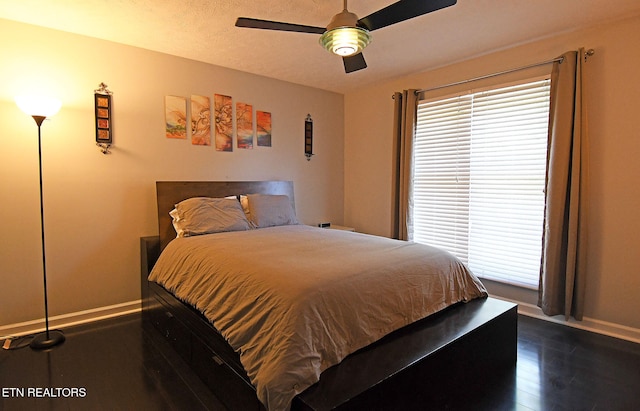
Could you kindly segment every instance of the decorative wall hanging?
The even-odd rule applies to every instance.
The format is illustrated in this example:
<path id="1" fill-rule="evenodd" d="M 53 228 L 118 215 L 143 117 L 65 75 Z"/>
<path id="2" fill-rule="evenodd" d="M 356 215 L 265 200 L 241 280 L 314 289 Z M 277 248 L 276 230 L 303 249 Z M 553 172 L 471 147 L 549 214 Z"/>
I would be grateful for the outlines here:
<path id="1" fill-rule="evenodd" d="M 272 125 L 271 112 L 258 111 L 256 112 L 257 132 L 257 146 L 262 147 L 272 147 Z"/>
<path id="2" fill-rule="evenodd" d="M 94 90 L 95 116 L 96 138 L 96 144 L 101 150 L 102 154 L 110 154 L 109 150 L 113 143 L 113 132 L 112 109 L 112 91 L 108 90 L 108 86 L 104 83 L 100 83 L 98 89 Z"/>
<path id="3" fill-rule="evenodd" d="M 253 130 L 253 109 L 252 105 L 238 102 L 236 105 L 236 119 L 237 147 L 240 149 L 253 149 L 253 139 L 254 135 Z"/>
<path id="4" fill-rule="evenodd" d="M 202 145 L 211 146 L 211 125 L 210 121 L 211 113 L 210 101 L 209 97 L 193 95 L 191 98 L 191 139 L 193 145 Z"/>
<path id="5" fill-rule="evenodd" d="M 307 114 L 305 121 L 304 146 L 305 156 L 309 162 L 313 154 L 313 121 L 310 114 Z"/>
<path id="6" fill-rule="evenodd" d="M 167 138 L 182 139 L 187 139 L 187 131 L 186 126 L 187 122 L 186 99 L 187 98 L 175 96 L 165 96 L 165 118 L 166 136 Z"/>
<path id="7" fill-rule="evenodd" d="M 232 152 L 234 148 L 233 135 L 235 127 L 237 149 L 253 149 L 256 144 L 260 147 L 272 147 L 272 120 L 270 112 L 256 111 L 255 120 L 253 105 L 237 101 L 234 108 L 232 97 L 214 93 L 213 102 L 213 113 L 211 109 L 211 97 L 193 94 L 190 98 L 179 96 L 165 96 L 165 134 L 167 138 L 176 139 L 186 139 L 190 129 L 192 144 L 210 146 L 212 134 L 211 125 L 214 126 L 213 134 L 216 151 Z M 235 107 L 235 124 L 233 121 Z"/>
<path id="8" fill-rule="evenodd" d="M 233 116 L 232 97 L 216 94 L 214 96 L 215 124 L 215 147 L 217 151 L 222 151 L 229 152 L 233 151 Z"/>

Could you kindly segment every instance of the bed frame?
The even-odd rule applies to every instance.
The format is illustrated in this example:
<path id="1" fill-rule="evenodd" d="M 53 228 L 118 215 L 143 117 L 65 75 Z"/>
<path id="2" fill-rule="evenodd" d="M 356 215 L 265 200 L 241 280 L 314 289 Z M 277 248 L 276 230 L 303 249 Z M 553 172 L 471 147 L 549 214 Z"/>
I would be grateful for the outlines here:
<path id="1" fill-rule="evenodd" d="M 339 364 L 322 373 L 320 381 L 294 398 L 291 410 L 424 409 L 426 404 L 433 409 L 449 409 L 460 401 L 460 396 L 469 386 L 490 388 L 495 379 L 513 376 L 515 371 L 517 336 L 517 305 L 488 297 L 456 305 L 396 331 L 373 344 L 350 355 Z M 157 182 L 159 236 L 141 237 L 141 280 L 144 321 L 153 325 L 221 401 L 231 410 L 265 410 L 239 361 L 239 355 L 232 349 L 204 316 L 179 300 L 159 285 L 146 279 L 163 248 L 175 235 L 168 212 L 180 201 L 195 196 L 218 197 L 252 193 L 287 194 L 295 207 L 292 181 L 260 181 L 255 182 Z"/>

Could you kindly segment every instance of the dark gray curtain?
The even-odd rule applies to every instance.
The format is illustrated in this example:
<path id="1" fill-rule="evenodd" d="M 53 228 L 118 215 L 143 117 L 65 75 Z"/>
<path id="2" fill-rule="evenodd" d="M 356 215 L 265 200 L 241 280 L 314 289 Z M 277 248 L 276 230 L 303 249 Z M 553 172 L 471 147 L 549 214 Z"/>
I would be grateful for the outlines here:
<path id="1" fill-rule="evenodd" d="M 394 93 L 394 149 L 392 162 L 393 166 L 393 188 L 392 197 L 393 201 L 392 208 L 393 215 L 392 226 L 392 234 L 393 238 L 404 240 L 411 240 L 412 236 L 412 178 L 413 144 L 416 119 L 417 101 L 416 90 L 411 89 Z"/>
<path id="2" fill-rule="evenodd" d="M 567 319 L 571 316 L 580 321 L 583 317 L 585 286 L 587 242 L 587 227 L 588 154 L 587 123 L 584 93 L 584 75 L 583 68 L 586 56 L 584 49 L 564 53 L 562 61 L 554 63 L 551 79 L 550 115 L 545 200 L 545 208 L 542 256 L 538 304 L 544 313 L 551 316 L 563 314 Z"/>

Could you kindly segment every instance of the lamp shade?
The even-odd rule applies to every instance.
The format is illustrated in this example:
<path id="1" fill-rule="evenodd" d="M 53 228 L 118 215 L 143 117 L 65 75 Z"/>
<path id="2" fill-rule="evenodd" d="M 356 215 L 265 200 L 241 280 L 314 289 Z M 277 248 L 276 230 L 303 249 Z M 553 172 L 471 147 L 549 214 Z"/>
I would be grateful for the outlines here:
<path id="1" fill-rule="evenodd" d="M 31 95 L 15 96 L 16 103 L 22 111 L 31 116 L 35 116 L 50 117 L 56 114 L 61 109 L 61 101 L 52 97 Z"/>
<path id="2" fill-rule="evenodd" d="M 333 53 L 343 57 L 354 55 L 361 52 L 371 41 L 371 36 L 368 30 L 358 27 L 336 27 L 325 32 L 320 38 L 320 43 L 324 48 Z"/>

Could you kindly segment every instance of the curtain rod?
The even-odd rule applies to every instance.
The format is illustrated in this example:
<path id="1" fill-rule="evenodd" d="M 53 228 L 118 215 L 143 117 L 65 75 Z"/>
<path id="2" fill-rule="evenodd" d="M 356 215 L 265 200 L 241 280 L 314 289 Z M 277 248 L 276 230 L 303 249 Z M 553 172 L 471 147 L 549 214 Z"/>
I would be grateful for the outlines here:
<path id="1" fill-rule="evenodd" d="M 524 70 L 558 62 L 562 62 L 565 57 L 559 57 L 557 58 L 524 66 L 482 76 L 447 84 L 430 88 L 423 89 L 415 91 L 415 95 L 426 92 L 463 84 L 507 74 L 518 71 Z M 585 58 L 591 56 L 596 53 L 594 49 L 590 49 L 585 52 Z"/>

